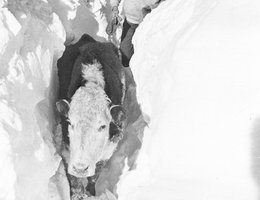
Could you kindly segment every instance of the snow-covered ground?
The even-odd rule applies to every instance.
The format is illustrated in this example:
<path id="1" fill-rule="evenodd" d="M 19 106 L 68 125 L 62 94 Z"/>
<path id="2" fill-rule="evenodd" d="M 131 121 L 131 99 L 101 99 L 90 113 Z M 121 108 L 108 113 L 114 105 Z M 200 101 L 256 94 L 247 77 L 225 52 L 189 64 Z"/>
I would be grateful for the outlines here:
<path id="1" fill-rule="evenodd" d="M 126 170 L 122 176 L 117 190 L 120 200 L 145 200 L 149 199 L 190 200 L 257 200 L 259 196 L 260 140 L 260 80 L 259 76 L 260 28 L 260 2 L 256 0 L 218 0 L 167 0 L 145 18 L 134 36 L 135 55 L 130 63 L 137 83 L 138 100 L 150 121 L 149 127 L 145 129 L 145 139 L 136 170 L 130 172 Z M 55 62 L 64 50 L 64 42 L 75 42 L 83 32 L 87 32 L 97 39 L 104 41 L 108 39 L 104 31 L 108 14 L 104 9 L 105 1 L 90 1 L 89 5 L 79 5 L 77 0 L 8 0 L 8 10 L 4 5 L 6 1 L 0 0 L 0 117 L 0 200 L 67 200 L 48 179 L 55 174 L 61 158 L 55 154 L 51 136 L 56 123 L 53 108 L 57 83 Z M 66 189 L 66 182 L 60 183 Z"/>

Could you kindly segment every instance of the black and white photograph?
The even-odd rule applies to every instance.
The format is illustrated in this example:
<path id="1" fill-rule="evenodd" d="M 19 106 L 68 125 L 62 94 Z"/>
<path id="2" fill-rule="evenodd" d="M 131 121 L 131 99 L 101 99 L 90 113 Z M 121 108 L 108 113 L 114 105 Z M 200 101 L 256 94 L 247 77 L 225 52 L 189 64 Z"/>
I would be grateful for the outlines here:
<path id="1" fill-rule="evenodd" d="M 0 0 L 0 200 L 260 200 L 260 0 Z"/>

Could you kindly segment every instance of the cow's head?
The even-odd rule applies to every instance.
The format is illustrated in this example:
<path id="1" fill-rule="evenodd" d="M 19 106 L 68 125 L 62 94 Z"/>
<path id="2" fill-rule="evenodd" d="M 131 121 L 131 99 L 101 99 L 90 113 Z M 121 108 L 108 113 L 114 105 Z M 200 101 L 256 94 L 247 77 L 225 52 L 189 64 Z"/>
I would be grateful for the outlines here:
<path id="1" fill-rule="evenodd" d="M 100 161 L 109 159 L 116 147 L 117 141 L 111 137 L 110 128 L 111 124 L 119 125 L 116 122 L 121 112 L 117 111 L 114 118 L 112 117 L 115 107 L 111 107 L 111 103 L 104 91 L 104 83 L 100 82 L 98 79 L 103 77 L 96 78 L 100 75 L 98 72 L 103 73 L 94 65 L 87 66 L 89 70 L 93 67 L 95 77 L 84 77 L 91 81 L 89 81 L 83 86 L 79 88 L 73 96 L 72 99 L 68 116 L 70 123 L 69 127 L 70 149 L 70 153 L 68 171 L 71 175 L 78 177 L 86 177 L 94 175 L 95 173 L 96 164 Z"/>

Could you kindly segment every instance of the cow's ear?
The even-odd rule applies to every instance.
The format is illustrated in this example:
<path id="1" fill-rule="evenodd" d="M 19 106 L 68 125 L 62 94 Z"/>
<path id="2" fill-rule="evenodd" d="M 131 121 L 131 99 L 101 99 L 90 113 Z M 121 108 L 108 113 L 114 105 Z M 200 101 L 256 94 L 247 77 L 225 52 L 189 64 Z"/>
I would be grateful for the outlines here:
<path id="1" fill-rule="evenodd" d="M 112 105 L 110 108 L 110 112 L 114 123 L 121 128 L 123 128 L 123 124 L 126 120 L 126 113 L 124 108 L 120 105 Z"/>
<path id="2" fill-rule="evenodd" d="M 63 99 L 60 100 L 56 102 L 56 107 L 59 113 L 63 116 L 67 117 L 70 107 L 69 102 L 67 100 Z"/>

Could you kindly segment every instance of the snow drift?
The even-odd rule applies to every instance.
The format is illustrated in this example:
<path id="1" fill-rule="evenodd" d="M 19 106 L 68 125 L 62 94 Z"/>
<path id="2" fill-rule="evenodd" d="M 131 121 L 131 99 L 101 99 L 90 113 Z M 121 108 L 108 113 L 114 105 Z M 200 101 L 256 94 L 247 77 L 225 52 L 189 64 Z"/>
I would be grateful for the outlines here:
<path id="1" fill-rule="evenodd" d="M 55 124 L 52 104 L 55 97 L 55 68 L 53 68 L 54 63 L 64 50 L 65 31 L 57 15 L 53 13 L 51 8 L 45 1 L 10 1 L 7 3 L 1 1 L 0 16 L 1 41 L 0 42 L 1 66 L 0 73 L 1 77 L 0 92 L 0 135 L 1 139 L 0 174 L 0 199 L 12 200 L 15 199 L 27 200 L 44 199 L 49 199 L 48 188 L 49 179 L 56 171 L 60 158 L 56 155 L 52 140 L 52 130 Z"/>
<path id="2" fill-rule="evenodd" d="M 260 99 L 259 58 L 258 54 L 260 46 L 259 27 L 260 18 L 258 1 L 218 1 L 208 1 L 178 0 L 176 1 L 166 1 L 147 17 L 137 30 L 134 39 L 135 53 L 130 64 L 137 83 L 137 96 L 143 110 L 150 118 L 149 127 L 145 129 L 144 143 L 138 162 L 136 171 L 125 172 L 121 179 L 118 190 L 120 200 L 143 200 L 147 199 L 182 200 L 196 199 L 227 200 L 258 199 L 259 177 L 259 131 Z"/>

